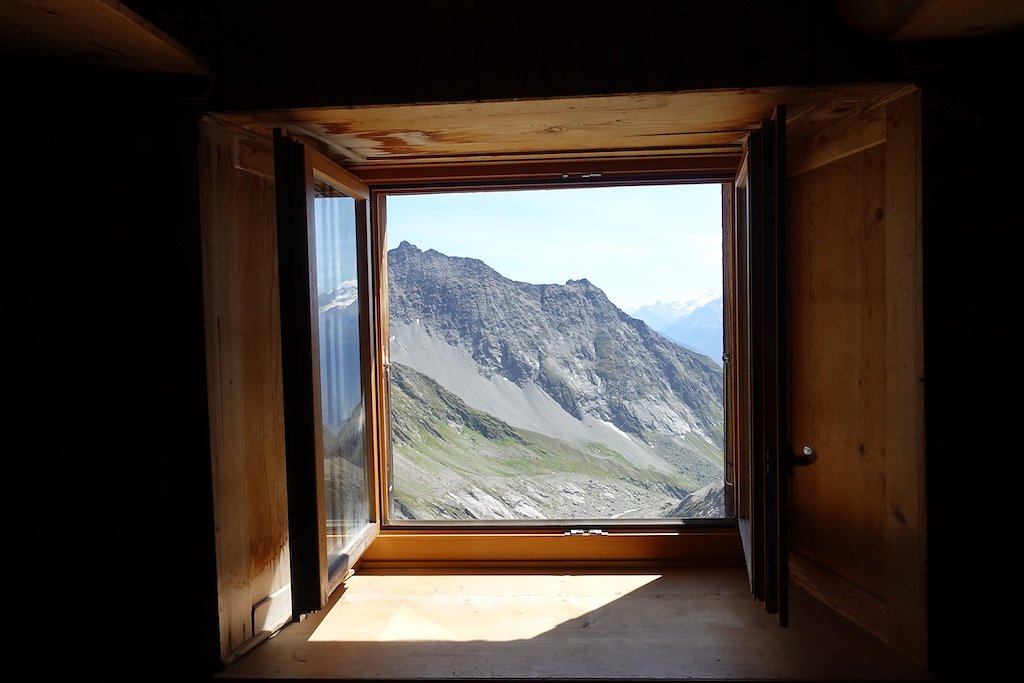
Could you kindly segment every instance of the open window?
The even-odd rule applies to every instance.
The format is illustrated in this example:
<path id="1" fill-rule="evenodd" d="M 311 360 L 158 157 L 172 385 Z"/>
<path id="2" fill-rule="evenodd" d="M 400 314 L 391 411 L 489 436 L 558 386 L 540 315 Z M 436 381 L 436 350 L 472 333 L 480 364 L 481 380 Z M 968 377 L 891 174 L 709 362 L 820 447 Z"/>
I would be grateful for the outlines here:
<path id="1" fill-rule="evenodd" d="M 752 281 L 738 277 L 734 266 L 751 267 L 747 259 L 723 254 L 723 244 L 736 232 L 733 214 L 734 186 L 747 187 L 741 176 L 632 164 L 617 173 L 553 173 L 511 181 L 496 167 L 484 178 L 458 181 L 377 179 L 368 187 L 339 168 L 331 178 L 328 161 L 297 141 L 279 134 L 280 172 L 290 144 L 303 151 L 303 202 L 293 210 L 307 226 L 291 257 L 282 233 L 282 301 L 286 296 L 286 259 L 294 259 L 296 310 L 311 311 L 305 325 L 317 335 L 295 343 L 313 350 L 300 364 L 319 380 L 302 390 L 315 398 L 303 411 L 313 411 L 316 456 L 297 477 L 316 482 L 315 488 L 289 497 L 317 501 L 319 538 L 308 539 L 320 558 L 308 572 L 329 590 L 378 535 L 366 557 L 375 563 L 465 561 L 674 561 L 698 559 L 737 559 L 736 510 L 750 511 L 761 460 L 730 453 L 751 443 L 735 435 L 744 428 L 752 433 L 750 406 L 761 399 L 731 397 L 753 391 L 752 356 L 738 358 L 732 344 L 763 349 L 749 337 L 762 332 L 734 308 L 763 312 L 763 306 L 749 303 Z M 616 305 L 599 283 L 617 278 L 633 287 L 656 278 L 653 260 L 676 250 L 644 210 L 674 198 L 672 231 L 682 232 L 698 193 L 712 225 L 703 225 L 704 289 L 718 308 L 713 350 L 673 340 L 623 309 L 673 299 L 671 290 Z M 545 211 L 564 214 L 571 200 L 621 217 L 602 238 L 598 225 L 579 224 L 561 236 L 537 223 Z M 462 246 L 474 243 L 507 263 L 514 246 L 526 246 L 518 265 L 534 267 L 544 260 L 571 266 L 552 276 L 506 275 Z M 582 264 L 585 250 L 605 252 L 604 276 Z M 648 247 L 649 264 L 625 273 L 630 250 Z M 683 251 L 676 251 L 676 268 L 694 269 Z M 279 212 L 288 210 L 284 183 L 279 180 Z M 338 258 L 347 259 L 345 268 L 328 275 Z M 756 550 L 762 551 L 767 540 L 759 531 Z M 752 484 L 732 487 L 736 475 Z M 737 493 L 752 498 L 737 506 Z M 461 222 L 467 210 L 476 223 Z"/>
<path id="2" fill-rule="evenodd" d="M 764 184 L 774 169 L 760 170 L 755 182 L 731 170 L 674 169 L 663 160 L 619 162 L 612 172 L 562 172 L 556 167 L 530 178 L 507 176 L 493 166 L 484 177 L 358 180 L 317 153 L 278 132 L 278 173 L 291 153 L 303 167 L 302 200 L 290 209 L 279 175 L 282 302 L 293 295 L 295 311 L 309 312 L 307 320 L 282 321 L 312 331 L 308 340 L 296 337 L 298 365 L 313 381 L 302 391 L 316 399 L 297 409 L 295 419 L 310 435 L 304 450 L 320 449 L 293 477 L 317 485 L 288 495 L 304 500 L 308 543 L 319 559 L 305 572 L 328 590 L 360 556 L 379 566 L 450 562 L 622 562 L 737 561 L 740 550 L 737 521 L 749 531 L 748 514 L 762 526 L 744 536 L 753 593 L 776 612 L 778 591 L 765 595 L 763 586 L 779 581 L 765 557 L 774 537 L 774 477 L 754 453 L 766 443 L 765 396 L 778 388 L 762 385 L 778 342 L 761 340 L 775 322 L 765 290 L 769 255 L 749 256 L 763 244 L 764 198 L 750 215 L 731 211 L 750 207 L 750 186 L 767 196 Z M 673 249 L 651 224 L 619 223 L 617 244 L 584 227 L 564 241 L 562 253 L 548 254 L 557 240 L 550 227 L 531 239 L 527 225 L 496 227 L 495 214 L 529 221 L 527 203 L 541 196 L 555 213 L 555 196 L 597 204 L 602 193 L 625 214 L 637 220 L 660 193 L 677 195 L 674 218 L 686 217 L 685 191 L 712 196 L 714 273 L 704 284 L 719 306 L 714 352 L 677 343 L 617 306 L 589 272 L 559 277 L 508 277 L 472 254 L 411 238 L 434 205 L 506 205 L 467 228 L 450 212 L 432 229 L 442 242 L 458 229 L 462 243 L 476 242 L 508 257 L 514 243 L 531 245 L 522 263 L 579 261 L 584 247 L 613 251 L 606 277 L 622 275 L 629 243 Z M 326 238 L 348 261 L 348 269 L 328 277 Z M 360 437 L 353 438 L 348 404 L 359 406 Z M 312 593 L 307 608 L 317 609 L 327 596 L 323 590 Z M 760 148 L 747 150 L 747 163 L 765 164 Z M 656 279 L 653 265 L 625 279 Z M 337 389 L 355 391 L 339 413 Z M 339 317 L 359 302 L 359 322 Z M 502 228 L 514 239 L 504 247 L 495 242 Z M 289 277 L 303 284 L 291 295 L 284 280 Z M 306 230 L 284 227 L 288 213 Z M 359 367 L 359 385 L 344 384 Z M 293 557 L 293 584 L 303 563 Z M 312 522 L 312 499 L 323 519 Z"/>
<path id="3" fill-rule="evenodd" d="M 382 492 L 388 528 L 456 527 L 468 523 L 504 528 L 548 526 L 583 533 L 603 533 L 622 525 L 661 527 L 700 522 L 731 525 L 724 497 L 724 408 L 722 378 L 722 184 L 657 180 L 640 184 L 601 182 L 601 173 L 510 188 L 504 185 L 378 188 L 373 195 L 387 221 L 376 226 L 386 242 L 387 279 L 379 300 L 388 331 L 383 350 L 389 399 L 385 432 L 388 479 Z"/>
<path id="4" fill-rule="evenodd" d="M 319 167 L 341 184 L 323 192 L 347 194 L 365 225 L 366 316 L 361 327 L 367 465 L 358 481 L 368 481 L 366 548 L 358 544 L 337 567 L 358 565 L 371 569 L 450 566 L 604 566 L 747 562 L 752 594 L 785 623 L 788 471 L 792 463 L 789 437 L 787 348 L 786 235 L 782 206 L 782 109 L 771 120 L 773 106 L 787 102 L 791 168 L 837 170 L 825 187 L 847 187 L 849 174 L 834 161 L 856 153 L 865 138 L 888 149 L 885 135 L 911 142 L 877 105 L 899 94 L 898 87 L 802 89 L 441 105 L 389 106 L 233 114 L 216 142 L 210 177 L 227 176 L 246 201 L 209 203 L 208 252 L 213 266 L 210 341 L 217 453 L 219 573 L 231 613 L 229 646 L 278 621 L 255 618 L 264 603 L 290 583 L 298 613 L 316 609 L 343 572 L 331 572 L 326 507 L 302 518 L 303 501 L 326 499 L 323 435 L 307 425 L 302 443 L 303 421 L 323 412 L 323 389 L 309 381 L 305 408 L 287 390 L 288 440 L 288 492 L 273 467 L 286 459 L 272 432 L 281 406 L 274 385 L 277 331 L 286 350 L 280 356 L 289 374 L 297 329 L 307 328 L 305 373 L 320 380 L 321 353 L 317 287 L 309 268 Z M 572 520 L 573 524 L 464 520 L 458 523 L 388 518 L 392 424 L 391 353 L 387 296 L 389 203 L 377 198 L 551 187 L 567 183 L 581 187 L 716 183 L 722 190 L 724 333 L 724 501 L 734 507 L 722 518 L 649 523 L 649 519 Z M 287 166 L 298 172 L 297 202 L 292 227 L 266 219 L 267 191 L 282 193 L 291 182 L 286 171 L 264 168 L 271 157 L 282 163 L 289 152 L 265 153 L 273 129 L 284 131 L 295 157 Z M 830 147 L 832 117 L 859 110 L 841 148 Z M 277 322 L 268 297 L 287 299 L 295 281 L 305 297 Z M 818 373 L 798 384 L 813 406 L 820 402 Z M 295 268 L 286 243 L 302 234 L 305 263 Z M 820 197 L 818 172 L 804 178 L 801 197 Z M 812 522 L 825 527 L 820 513 L 802 516 L 793 532 Z M 852 213 L 867 205 L 852 191 L 846 195 Z M 815 227 L 818 213 L 795 217 L 798 225 Z M 792 342 L 815 350 L 815 339 L 798 336 Z M 878 150 L 866 155 L 865 164 L 878 169 Z M 865 222 L 882 221 L 883 211 L 874 207 Z M 815 355 L 805 350 L 793 357 L 806 365 Z M 825 419 L 818 427 L 828 437 L 835 425 Z M 239 568 L 253 577 L 234 584 Z M 280 571 L 290 554 L 295 572 Z M 871 192 L 886 190 L 876 174 Z M 824 442 L 824 437 L 801 437 L 801 443 Z M 264 501 L 282 505 L 287 498 L 288 515 Z M 914 197 L 900 190 L 879 196 Z M 817 209 L 831 221 L 832 206 Z M 913 220 L 899 224 L 911 236 Z M 320 447 L 319 460 L 303 456 Z M 466 426 L 453 419 L 448 429 Z"/>

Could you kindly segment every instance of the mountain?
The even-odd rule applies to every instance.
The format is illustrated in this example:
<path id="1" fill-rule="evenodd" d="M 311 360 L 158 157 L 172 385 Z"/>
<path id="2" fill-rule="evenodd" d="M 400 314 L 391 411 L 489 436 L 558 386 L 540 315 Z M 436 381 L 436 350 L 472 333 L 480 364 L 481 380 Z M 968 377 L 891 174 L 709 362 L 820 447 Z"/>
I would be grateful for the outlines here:
<path id="1" fill-rule="evenodd" d="M 666 516 L 666 501 L 686 500 L 695 483 L 683 475 L 660 472 L 644 477 L 620 454 L 598 444 L 573 445 L 559 439 L 511 425 L 471 406 L 429 377 L 401 363 L 391 363 L 392 449 L 395 477 L 392 517 L 399 519 L 570 519 L 585 516 L 598 518 Z"/>
<path id="2" fill-rule="evenodd" d="M 666 336 L 673 340 L 708 356 L 720 365 L 723 353 L 723 321 L 722 298 L 720 297 L 700 306 L 659 330 Z"/>
<path id="3" fill-rule="evenodd" d="M 721 296 L 707 295 L 684 301 L 666 303 L 661 301 L 635 309 L 632 315 L 645 321 L 653 328 L 675 342 L 705 355 L 720 364 L 723 353 L 723 301 Z"/>
<path id="4" fill-rule="evenodd" d="M 630 313 L 635 317 L 643 320 L 656 330 L 660 330 L 692 312 L 709 301 L 716 297 L 710 291 L 689 299 L 666 302 L 660 300 L 652 304 L 645 305 L 635 309 Z"/>
<path id="5" fill-rule="evenodd" d="M 532 511 L 582 517 L 649 516 L 657 509 L 663 515 L 692 493 L 722 479 L 723 389 L 721 369 L 707 358 L 682 347 L 615 307 L 600 289 L 585 279 L 568 281 L 565 285 L 520 283 L 504 277 L 480 260 L 452 257 L 403 242 L 388 254 L 393 445 L 398 510 L 404 515 L 422 518 L 506 518 L 535 516 Z M 526 479 L 516 467 L 525 467 L 532 472 Z"/>

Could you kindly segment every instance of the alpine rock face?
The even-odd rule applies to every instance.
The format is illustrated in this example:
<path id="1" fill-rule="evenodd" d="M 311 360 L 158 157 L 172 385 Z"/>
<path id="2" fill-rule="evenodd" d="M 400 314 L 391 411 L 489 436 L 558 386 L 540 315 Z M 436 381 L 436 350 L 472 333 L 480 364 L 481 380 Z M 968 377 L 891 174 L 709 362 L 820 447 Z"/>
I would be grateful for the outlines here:
<path id="1" fill-rule="evenodd" d="M 632 519 L 723 516 L 723 380 L 721 368 L 709 358 L 678 345 L 613 305 L 599 288 L 584 278 L 559 284 L 530 284 L 507 279 L 480 260 L 448 256 L 403 242 L 388 253 L 392 465 L 394 476 L 393 517 L 423 519 Z"/>

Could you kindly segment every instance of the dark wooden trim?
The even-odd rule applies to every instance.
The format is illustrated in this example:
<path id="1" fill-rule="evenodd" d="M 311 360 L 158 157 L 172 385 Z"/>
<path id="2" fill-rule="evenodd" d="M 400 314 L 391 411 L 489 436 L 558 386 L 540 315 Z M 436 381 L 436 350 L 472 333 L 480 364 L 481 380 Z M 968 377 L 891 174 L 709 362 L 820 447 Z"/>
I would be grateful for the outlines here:
<path id="1" fill-rule="evenodd" d="M 774 160 L 776 245 L 774 262 L 776 273 L 776 348 L 777 404 L 776 469 L 778 473 L 776 502 L 778 506 L 779 618 L 780 625 L 787 626 L 789 622 L 789 529 L 790 489 L 792 469 L 790 423 L 791 396 L 789 351 L 790 307 L 788 255 L 789 249 L 786 178 L 787 154 L 786 106 L 779 105 L 775 112 L 775 156 Z"/>
<path id="2" fill-rule="evenodd" d="M 762 471 L 762 486 L 760 511 L 762 536 L 765 609 L 770 613 L 778 613 L 778 549 L 777 545 L 778 511 L 774 495 L 778 476 L 777 455 L 774 450 L 777 406 L 776 400 L 777 384 L 774 363 L 777 339 L 775 334 L 776 308 L 775 275 L 773 258 L 775 245 L 773 160 L 775 153 L 774 121 L 766 120 L 762 122 L 760 139 L 761 143 L 759 164 L 761 185 L 759 214 L 759 220 L 756 224 L 758 250 L 755 260 L 758 264 L 757 291 L 756 297 L 759 305 L 759 318 L 756 332 L 759 337 L 756 346 L 758 355 L 756 380 L 759 403 L 754 410 L 758 423 L 758 449 L 754 452 L 760 457 L 757 466 Z"/>
<path id="3" fill-rule="evenodd" d="M 779 106 L 764 124 L 764 179 L 765 185 L 764 202 L 765 261 L 763 290 L 764 294 L 764 403 L 765 407 L 764 434 L 766 460 L 765 471 L 766 580 L 767 584 L 766 609 L 777 614 L 780 625 L 788 626 L 788 520 L 787 511 L 789 475 L 788 414 L 788 369 L 785 334 L 788 324 L 784 258 L 786 246 L 785 231 L 785 107 Z"/>
<path id="4" fill-rule="evenodd" d="M 538 160 L 532 161 L 389 165 L 354 166 L 350 169 L 361 181 L 374 188 L 413 185 L 464 184 L 483 181 L 500 181 L 507 184 L 542 181 L 561 182 L 568 180 L 580 180 L 585 174 L 600 173 L 602 179 L 624 181 L 632 183 L 655 182 L 664 177 L 684 177 L 703 182 L 715 182 L 734 179 L 742 154 L 738 152 L 729 154 L 703 155 L 690 155 L 678 157 L 659 157 Z"/>
<path id="5" fill-rule="evenodd" d="M 784 108 L 780 107 L 750 137 L 749 174 L 750 202 L 747 232 L 748 280 L 745 291 L 749 305 L 748 329 L 751 400 L 746 426 L 750 435 L 749 453 L 750 547 L 753 592 L 755 599 L 764 600 L 766 612 L 777 614 L 780 625 L 788 625 L 787 507 L 788 497 L 788 407 L 785 395 L 789 366 L 784 360 L 786 341 L 783 337 L 786 318 L 785 272 L 783 263 L 785 216 Z"/>
<path id="6" fill-rule="evenodd" d="M 787 507 L 788 503 L 788 365 L 785 356 L 788 341 L 784 338 L 787 302 L 785 288 L 785 154 L 785 111 L 781 106 L 757 129 L 750 131 L 748 151 L 736 179 L 735 273 L 737 290 L 735 300 L 738 328 L 733 337 L 738 377 L 737 435 L 737 518 L 754 599 L 764 602 L 766 611 L 777 614 L 780 625 L 788 625 Z"/>
<path id="7" fill-rule="evenodd" d="M 314 333 L 316 316 L 312 277 L 315 255 L 312 230 L 312 170 L 307 160 L 305 146 L 275 131 L 274 142 L 277 212 L 278 264 L 285 430 L 285 449 L 289 526 L 289 541 L 293 610 L 293 618 L 323 608 L 327 598 L 327 560 L 324 533 L 325 525 L 323 499 L 323 450 L 320 436 L 322 418 L 319 387 L 319 352 L 318 335 Z"/>

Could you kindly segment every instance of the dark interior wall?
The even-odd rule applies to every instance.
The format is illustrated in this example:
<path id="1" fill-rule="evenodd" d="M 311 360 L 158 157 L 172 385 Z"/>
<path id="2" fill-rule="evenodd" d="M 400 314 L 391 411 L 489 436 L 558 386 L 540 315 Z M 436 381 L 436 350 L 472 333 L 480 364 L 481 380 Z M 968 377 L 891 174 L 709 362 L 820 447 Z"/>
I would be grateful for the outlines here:
<path id="1" fill-rule="evenodd" d="M 15 536 L 4 571 L 15 606 L 8 615 L 14 628 L 5 670 L 19 677 L 70 681 L 94 671 L 111 680 L 129 680 L 133 664 L 182 680 L 213 667 L 219 654 L 205 362 L 197 184 L 197 92 L 204 93 L 205 84 L 98 71 L 69 64 L 4 60 L 5 103 L 2 109 L 4 333 L 7 357 L 4 495 L 5 525 Z"/>
<path id="2" fill-rule="evenodd" d="M 929 531 L 929 573 L 930 645 L 936 668 L 951 680 L 1004 679 L 1019 675 L 1020 621 L 1018 607 L 1019 564 L 1009 558 L 1019 533 L 1020 445 L 1020 363 L 1018 358 L 1021 256 L 1020 166 L 1024 145 L 1018 131 L 1019 92 L 1009 65 L 1023 63 L 1024 40 L 1020 34 L 980 41 L 920 44 L 907 51 L 907 69 L 922 86 L 922 129 L 926 440 Z"/>
<path id="3" fill-rule="evenodd" d="M 899 72 L 899 51 L 886 47 L 881 35 L 852 20 L 842 1 L 800 0 L 789 2 L 705 2 L 670 0 L 640 0 L 628 3 L 605 0 L 521 0 L 513 3 L 469 0 L 383 0 L 372 2 L 201 0 L 168 3 L 157 0 L 131 0 L 127 4 L 205 57 L 218 75 L 213 109 L 240 109 L 514 98 L 886 80 Z"/>

